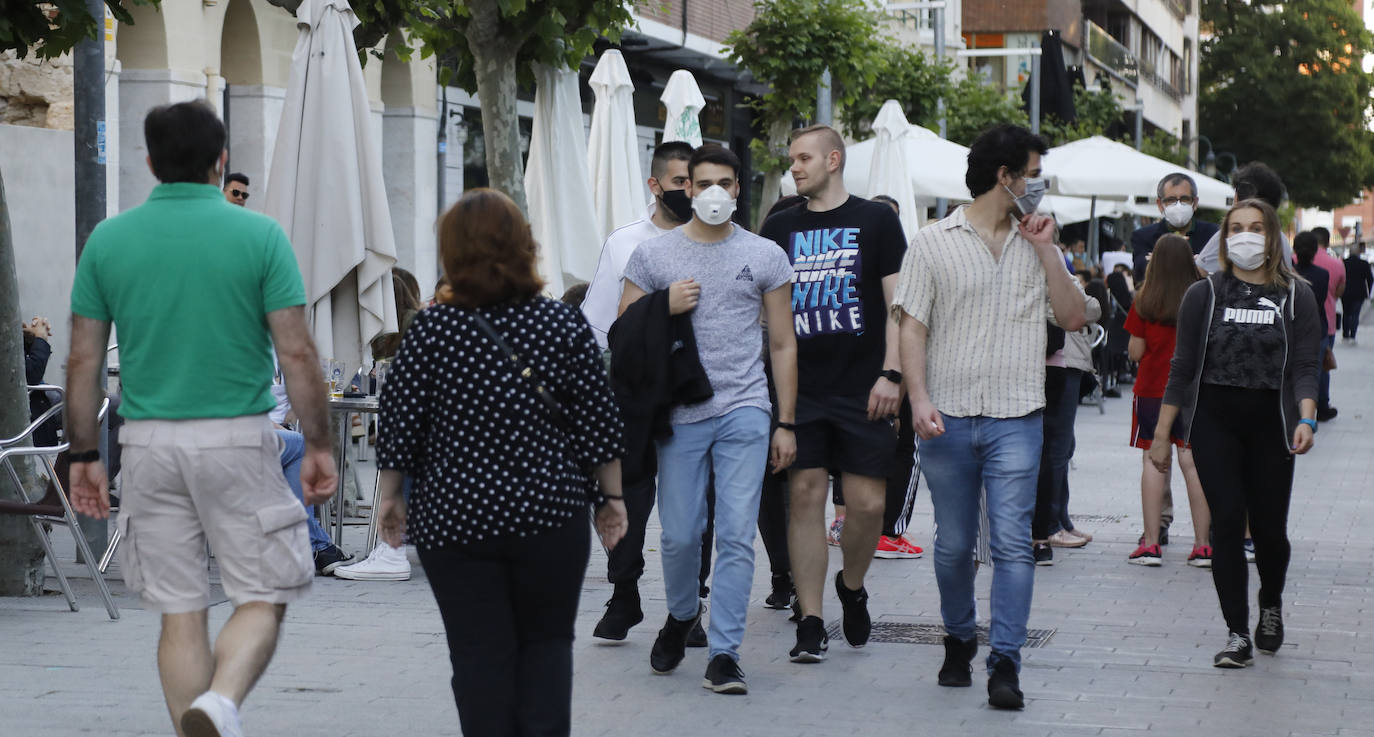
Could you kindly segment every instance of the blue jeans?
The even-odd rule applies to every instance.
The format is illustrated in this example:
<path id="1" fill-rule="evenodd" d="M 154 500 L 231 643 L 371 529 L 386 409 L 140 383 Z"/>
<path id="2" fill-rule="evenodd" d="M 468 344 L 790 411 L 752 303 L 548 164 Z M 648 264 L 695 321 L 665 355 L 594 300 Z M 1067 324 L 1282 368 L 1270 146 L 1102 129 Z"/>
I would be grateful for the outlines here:
<path id="1" fill-rule="evenodd" d="M 949 634 L 965 641 L 975 637 L 974 552 L 979 523 L 979 489 L 986 488 L 992 562 L 991 614 L 989 671 L 997 658 L 1010 658 L 1020 669 L 1020 650 L 1025 642 L 1033 588 L 1034 564 L 1030 543 L 1030 525 L 1036 499 L 1037 479 L 1042 447 L 1042 413 L 1038 411 L 1024 417 L 1005 419 L 982 417 L 945 417 L 945 434 L 921 442 L 922 470 L 928 483 L 935 514 L 936 528 L 933 557 L 944 625 Z"/>
<path id="2" fill-rule="evenodd" d="M 281 443 L 281 461 L 283 473 L 288 484 L 296 498 L 304 504 L 303 493 L 300 477 L 300 468 L 305 452 L 305 442 L 302 434 L 293 431 L 277 429 L 276 433 Z M 312 550 L 316 552 L 329 548 L 333 543 L 316 518 L 313 505 L 306 505 L 309 534 Z"/>
<path id="3" fill-rule="evenodd" d="M 736 660 L 745 630 L 747 612 L 754 571 L 754 542 L 763 476 L 769 449 L 770 415 L 762 409 L 745 406 L 709 420 L 673 426 L 673 435 L 658 442 L 658 509 L 662 528 L 661 554 L 668 611 L 678 621 L 694 618 L 699 606 L 699 574 L 703 533 L 707 522 L 707 485 L 712 468 L 715 473 L 715 561 L 708 634 L 710 658 L 723 653 Z"/>

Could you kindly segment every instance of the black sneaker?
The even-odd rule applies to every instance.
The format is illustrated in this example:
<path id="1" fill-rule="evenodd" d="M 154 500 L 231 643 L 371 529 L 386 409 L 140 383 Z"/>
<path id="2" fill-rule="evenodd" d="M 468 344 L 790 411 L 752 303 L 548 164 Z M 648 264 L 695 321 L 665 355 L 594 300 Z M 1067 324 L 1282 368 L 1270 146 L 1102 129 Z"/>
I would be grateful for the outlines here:
<path id="1" fill-rule="evenodd" d="M 625 640 L 631 627 L 643 621 L 644 617 L 642 610 L 640 597 L 636 586 L 617 587 L 615 594 L 607 603 L 605 612 L 594 629 L 593 636 L 605 640 L 618 642 Z"/>
<path id="2" fill-rule="evenodd" d="M 1335 418 L 1338 414 L 1337 408 L 1330 406 L 1325 407 L 1318 407 L 1316 414 L 1316 418 L 1318 422 L 1326 422 Z"/>
<path id="3" fill-rule="evenodd" d="M 871 620 L 867 607 L 868 592 L 862 587 L 856 591 L 848 589 L 843 582 L 843 570 L 837 572 L 835 580 L 836 591 L 843 610 L 843 629 L 847 642 L 851 647 L 860 648 L 867 644 L 871 631 Z"/>
<path id="4" fill-rule="evenodd" d="M 1033 555 L 1036 566 L 1051 566 L 1054 564 L 1053 557 L 1053 550 L 1050 544 L 1046 541 L 1037 541 L 1033 543 Z"/>
<path id="5" fill-rule="evenodd" d="M 972 682 L 971 677 L 972 670 L 971 663 L 977 652 L 977 638 L 964 641 L 953 636 L 947 635 L 943 639 L 945 650 L 945 659 L 938 675 L 938 682 L 940 686 L 951 687 L 970 687 Z"/>
<path id="6" fill-rule="evenodd" d="M 702 613 L 699 605 L 698 613 L 690 620 L 677 620 L 669 614 L 652 647 L 650 657 L 650 665 L 654 673 L 662 675 L 670 673 L 680 664 L 685 655 L 686 637 L 691 630 L 699 621 Z"/>
<path id="7" fill-rule="evenodd" d="M 707 667 L 703 681 L 703 687 L 720 694 L 747 694 L 748 690 L 744 675 L 737 662 L 727 654 L 721 653 L 712 658 Z"/>
<path id="8" fill-rule="evenodd" d="M 1270 607 L 1261 607 L 1258 626 L 1254 638 L 1254 646 L 1261 652 L 1272 656 L 1282 647 L 1284 636 L 1284 628 L 1280 605 Z"/>
<path id="9" fill-rule="evenodd" d="M 772 579 L 772 591 L 766 598 L 764 603 L 765 607 L 776 610 L 784 610 L 790 608 L 795 592 L 789 575 L 774 575 Z"/>
<path id="10" fill-rule="evenodd" d="M 693 648 L 704 648 L 708 646 L 708 637 L 701 618 L 699 617 L 695 625 L 689 632 L 685 641 L 685 646 Z"/>
<path id="11" fill-rule="evenodd" d="M 1253 661 L 1251 640 L 1248 636 L 1232 632 L 1229 636 L 1228 642 L 1225 648 L 1216 654 L 1214 658 L 1214 666 L 1220 668 L 1242 668 L 1251 665 Z"/>
<path id="12" fill-rule="evenodd" d="M 828 638 L 823 620 L 816 616 L 806 616 L 798 622 L 796 634 L 797 642 L 795 646 L 789 653 L 791 662 L 802 663 L 816 663 L 824 661 L 828 647 Z"/>
<path id="13" fill-rule="evenodd" d="M 1167 546 L 1169 543 L 1169 538 L 1168 533 L 1169 529 L 1168 526 L 1161 526 L 1158 539 L 1158 544 L 1162 546 Z"/>
<path id="14" fill-rule="evenodd" d="M 1019 687 L 1019 679 L 1015 663 L 1010 658 L 1002 657 L 996 657 L 987 684 L 989 705 L 997 708 L 1018 710 L 1024 708 L 1024 699 L 1023 694 Z"/>
<path id="15" fill-rule="evenodd" d="M 335 569 L 353 559 L 352 555 L 346 553 L 335 545 L 330 543 L 329 547 L 314 552 L 313 557 L 317 575 L 325 576 L 332 575 Z"/>

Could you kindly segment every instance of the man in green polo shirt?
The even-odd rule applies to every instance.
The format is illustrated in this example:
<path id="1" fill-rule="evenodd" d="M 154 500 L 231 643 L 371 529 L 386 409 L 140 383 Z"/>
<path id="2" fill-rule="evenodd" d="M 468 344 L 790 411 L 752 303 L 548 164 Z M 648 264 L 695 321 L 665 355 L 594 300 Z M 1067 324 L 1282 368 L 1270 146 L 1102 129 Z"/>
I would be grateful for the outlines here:
<path id="1" fill-rule="evenodd" d="M 300 476 L 306 503 L 325 502 L 336 485 L 322 375 L 305 319 L 303 283 L 288 239 L 275 220 L 227 203 L 219 188 L 225 162 L 225 127 L 206 103 L 197 101 L 154 108 L 144 120 L 149 165 L 160 182 L 144 204 L 101 223 L 90 236 L 78 265 L 72 293 L 72 340 L 68 369 L 68 426 L 71 444 L 71 495 L 78 512 L 101 519 L 109 515 L 108 483 L 97 449 L 98 376 L 112 325 L 117 326 L 121 351 L 123 476 L 121 569 L 127 585 L 163 614 L 158 660 L 165 698 L 179 736 L 241 736 L 238 708 L 272 657 L 286 604 L 307 592 L 314 573 L 304 511 L 281 474 L 277 437 L 266 413 L 272 408 L 273 344 L 307 443 Z M 207 541 L 217 556 L 223 587 L 235 610 L 212 645 L 208 635 Z"/>

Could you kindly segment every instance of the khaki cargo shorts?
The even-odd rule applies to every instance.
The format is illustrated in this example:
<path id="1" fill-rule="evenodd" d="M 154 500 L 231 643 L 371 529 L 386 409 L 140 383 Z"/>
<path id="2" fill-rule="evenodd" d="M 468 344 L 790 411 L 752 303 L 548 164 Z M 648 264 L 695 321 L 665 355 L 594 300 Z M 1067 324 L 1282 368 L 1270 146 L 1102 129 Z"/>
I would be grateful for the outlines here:
<path id="1" fill-rule="evenodd" d="M 235 607 L 250 601 L 286 604 L 308 592 L 314 573 L 305 509 L 289 488 L 283 475 L 277 436 L 266 414 L 222 419 L 128 421 L 121 430 L 123 452 L 121 508 L 116 522 L 124 538 L 120 546 L 122 572 L 127 586 L 162 613 L 183 613 L 207 608 L 210 602 L 206 541 L 218 561 L 224 590 Z"/>

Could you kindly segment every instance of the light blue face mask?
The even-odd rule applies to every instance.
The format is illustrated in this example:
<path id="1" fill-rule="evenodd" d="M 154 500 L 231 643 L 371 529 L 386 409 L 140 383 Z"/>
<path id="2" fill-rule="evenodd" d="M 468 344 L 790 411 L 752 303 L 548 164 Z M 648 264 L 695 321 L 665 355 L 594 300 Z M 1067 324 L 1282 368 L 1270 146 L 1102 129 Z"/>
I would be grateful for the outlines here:
<path id="1" fill-rule="evenodd" d="M 1023 215 L 1028 215 L 1035 212 L 1047 190 L 1047 183 L 1044 177 L 1026 177 L 1024 181 L 1026 186 L 1024 195 L 1018 196 L 1004 185 L 1004 189 L 1013 197 L 1019 212 Z"/>

